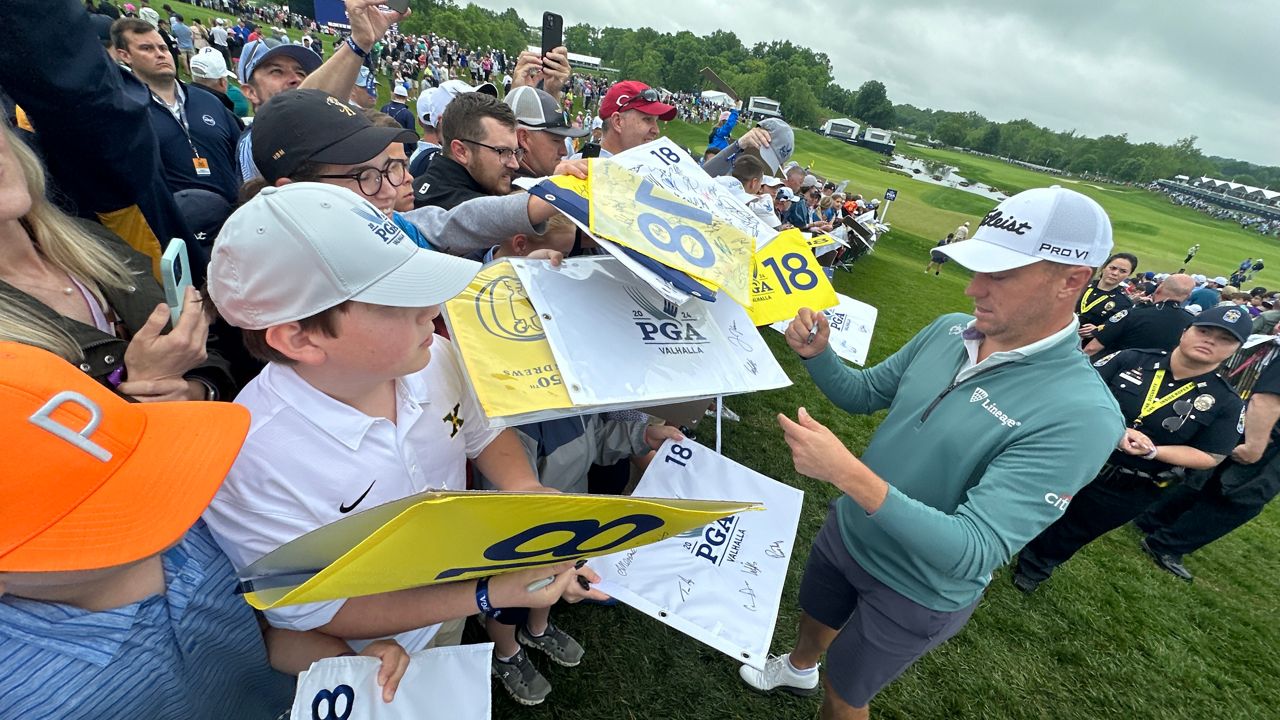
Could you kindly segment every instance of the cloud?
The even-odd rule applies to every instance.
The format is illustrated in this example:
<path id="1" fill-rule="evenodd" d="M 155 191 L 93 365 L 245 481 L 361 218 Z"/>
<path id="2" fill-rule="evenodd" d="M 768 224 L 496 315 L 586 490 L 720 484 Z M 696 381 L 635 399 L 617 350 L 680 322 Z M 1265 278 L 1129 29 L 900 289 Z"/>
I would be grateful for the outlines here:
<path id="1" fill-rule="evenodd" d="M 785 7 L 765 0 L 736 0 L 732 3 L 693 0 L 605 3 L 566 0 L 557 7 L 568 26 L 582 21 L 596 26 L 651 27 L 661 32 L 688 30 L 703 36 L 719 29 L 734 31 L 745 45 L 784 39 L 829 55 L 837 83 L 855 89 L 868 78 L 883 81 L 893 102 L 956 111 L 974 110 L 995 121 L 1025 118 L 1055 130 L 1074 130 L 1090 136 L 1126 133 L 1132 142 L 1170 142 L 1194 134 L 1202 151 L 1263 164 L 1280 165 L 1280 103 L 1274 90 L 1274 29 L 1280 26 L 1280 3 L 1223 2 L 1210 5 L 1182 0 L 1164 0 L 1157 4 L 1080 0 L 1069 3 L 1033 0 L 998 7 L 979 0 L 921 0 L 892 4 L 795 3 Z M 526 0 L 483 0 L 477 4 L 494 9 L 513 7 L 534 26 L 547 5 Z"/>

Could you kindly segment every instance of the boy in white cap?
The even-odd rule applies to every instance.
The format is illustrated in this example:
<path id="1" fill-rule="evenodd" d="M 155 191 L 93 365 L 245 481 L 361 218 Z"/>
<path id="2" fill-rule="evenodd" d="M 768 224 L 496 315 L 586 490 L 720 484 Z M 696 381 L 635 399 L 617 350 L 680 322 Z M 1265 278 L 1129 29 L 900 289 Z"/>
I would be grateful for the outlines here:
<path id="1" fill-rule="evenodd" d="M 468 459 L 500 490 L 542 490 L 515 434 L 488 429 L 450 342 L 432 333 L 439 306 L 465 288 L 479 269 L 478 263 L 440 253 L 420 251 L 378 208 L 344 187 L 304 182 L 266 188 L 229 218 L 217 240 L 209 271 L 209 294 L 224 319 L 243 330 L 249 352 L 269 363 L 236 400 L 250 409 L 254 420 L 242 451 L 205 517 L 216 539 L 236 567 L 241 569 L 280 545 L 351 513 L 432 489 L 466 490 L 465 464 Z M 443 622 L 453 621 L 455 644 L 464 618 L 480 610 L 548 607 L 560 598 L 605 597 L 597 591 L 584 592 L 575 578 L 598 579 L 592 571 L 556 567 L 553 585 L 530 591 L 530 583 L 548 576 L 546 568 L 398 592 L 267 610 L 267 620 L 274 626 L 297 630 L 319 629 L 361 648 L 369 639 L 393 635 L 409 653 L 427 648 Z M 511 666 L 509 689 L 530 704 L 540 702 L 550 690 L 520 685 L 537 672 L 514 638 L 495 647 L 495 675 Z M 520 640 L 551 654 L 573 640 L 538 615 L 524 627 Z"/>

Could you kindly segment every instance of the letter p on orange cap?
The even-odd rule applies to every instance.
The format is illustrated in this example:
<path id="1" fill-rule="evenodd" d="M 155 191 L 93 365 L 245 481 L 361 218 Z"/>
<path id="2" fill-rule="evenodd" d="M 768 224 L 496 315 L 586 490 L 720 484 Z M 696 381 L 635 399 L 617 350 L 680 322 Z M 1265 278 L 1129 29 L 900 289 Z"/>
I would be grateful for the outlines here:
<path id="1" fill-rule="evenodd" d="M 21 572 L 88 570 L 125 564 L 159 553 L 177 541 L 199 517 L 216 492 L 241 447 L 250 423 L 246 408 L 226 403 L 202 402 L 129 403 L 53 353 L 25 345 L 0 342 L 0 434 L 7 448 L 0 468 L 0 571 Z"/>

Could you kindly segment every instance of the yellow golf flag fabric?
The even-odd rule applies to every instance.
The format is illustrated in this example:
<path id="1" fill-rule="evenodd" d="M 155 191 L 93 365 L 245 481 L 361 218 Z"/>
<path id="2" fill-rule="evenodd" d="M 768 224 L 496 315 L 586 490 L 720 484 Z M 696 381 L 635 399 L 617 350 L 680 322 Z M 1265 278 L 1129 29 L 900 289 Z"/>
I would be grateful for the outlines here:
<path id="1" fill-rule="evenodd" d="M 427 492 L 337 521 L 298 538 L 257 561 L 242 573 L 247 580 L 252 574 L 270 584 L 271 568 L 282 575 L 300 571 L 299 564 L 311 564 L 320 571 L 299 585 L 248 592 L 244 598 L 257 609 L 354 597 L 486 576 L 606 554 L 653 543 L 741 511 L 761 509 L 760 503 L 543 493 Z"/>
<path id="2" fill-rule="evenodd" d="M 588 175 L 590 229 L 592 233 L 622 245 L 724 291 L 731 298 L 745 306 L 750 305 L 749 278 L 751 257 L 755 243 L 754 239 L 742 230 L 707 211 L 690 205 L 648 180 L 606 160 L 592 161 Z"/>
<path id="3" fill-rule="evenodd" d="M 814 255 L 801 231 L 792 229 L 779 234 L 775 239 L 755 254 L 752 280 L 753 302 L 747 309 L 753 323 L 758 326 L 793 318 L 800 308 L 807 307 L 816 311 L 835 306 L 838 302 L 834 289 Z"/>

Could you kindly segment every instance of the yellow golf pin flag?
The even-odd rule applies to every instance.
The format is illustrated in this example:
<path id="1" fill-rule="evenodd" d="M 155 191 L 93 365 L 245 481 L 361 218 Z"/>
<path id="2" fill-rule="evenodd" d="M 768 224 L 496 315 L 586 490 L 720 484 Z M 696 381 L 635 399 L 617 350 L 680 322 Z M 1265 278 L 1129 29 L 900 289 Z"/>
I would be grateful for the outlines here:
<path id="1" fill-rule="evenodd" d="M 573 406 L 537 314 L 511 264 L 502 260 L 483 268 L 464 291 L 445 304 L 449 329 L 485 415 L 492 419 L 550 409 L 568 408 Z"/>
<path id="2" fill-rule="evenodd" d="M 826 233 L 819 233 L 811 236 L 806 239 L 808 247 L 813 248 L 818 248 L 833 244 L 837 242 L 835 238 Z"/>
<path id="3" fill-rule="evenodd" d="M 426 492 L 353 515 L 312 531 L 275 550 L 242 571 L 241 590 L 252 607 L 263 610 L 281 606 L 340 599 L 487 576 L 606 554 L 653 543 L 742 511 L 762 509 L 760 503 L 544 493 Z"/>
<path id="4" fill-rule="evenodd" d="M 803 233 L 795 228 L 781 233 L 755 254 L 752 281 L 753 302 L 747 309 L 753 323 L 758 326 L 793 318 L 800 308 L 807 307 L 817 311 L 838 305 L 835 291 L 813 254 Z"/>
<path id="5" fill-rule="evenodd" d="M 742 230 L 707 211 L 687 204 L 673 194 L 617 164 L 606 161 L 591 161 L 587 182 L 591 232 L 635 251 L 724 291 L 728 296 L 744 306 L 750 305 L 750 270 L 754 239 Z"/>

